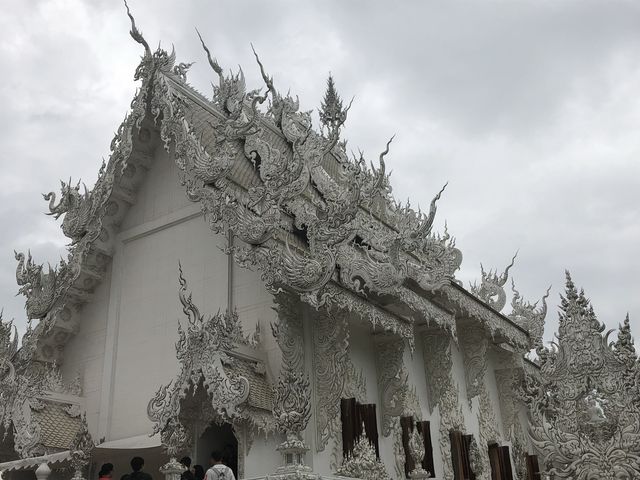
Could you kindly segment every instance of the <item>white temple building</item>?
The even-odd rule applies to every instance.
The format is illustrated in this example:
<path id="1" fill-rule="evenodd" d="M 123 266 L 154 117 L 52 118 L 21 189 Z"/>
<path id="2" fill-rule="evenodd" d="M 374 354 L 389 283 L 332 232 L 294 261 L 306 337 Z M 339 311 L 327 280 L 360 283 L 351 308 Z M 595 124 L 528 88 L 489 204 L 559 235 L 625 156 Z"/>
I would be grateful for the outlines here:
<path id="1" fill-rule="evenodd" d="M 375 162 L 347 155 L 340 133 L 348 114 L 330 78 L 316 129 L 295 98 L 281 93 L 256 54 L 265 85 L 261 90 L 247 89 L 242 72 L 226 74 L 202 41 L 207 58 L 219 81 L 211 99 L 191 87 L 186 78 L 189 64 L 176 62 L 175 52 L 152 51 L 131 16 L 133 38 L 145 49 L 134 78 L 142 82 L 93 189 L 62 181 L 61 190 L 44 196 L 70 242 L 68 258 L 55 267 L 43 266 L 26 251 L 17 254 L 17 280 L 32 326 L 20 343 L 10 323 L 0 323 L 0 468 L 4 479 L 96 478 L 100 463 L 114 462 L 117 477 L 129 471 L 130 457 L 141 455 L 148 474 L 175 479 L 181 470 L 174 460 L 185 454 L 206 468 L 211 450 L 221 450 L 238 478 L 434 478 L 439 479 L 640 478 L 638 424 L 637 361 L 627 322 L 616 347 L 608 346 L 597 321 L 567 322 L 559 337 L 569 342 L 574 330 L 592 325 L 583 335 L 598 335 L 591 366 L 582 362 L 578 368 L 604 372 L 601 377 L 583 378 L 573 397 L 554 396 L 574 381 L 573 370 L 553 370 L 563 358 L 570 367 L 574 343 L 558 350 L 542 346 L 546 301 L 532 305 L 515 292 L 511 312 L 505 312 L 510 264 L 502 273 L 484 270 L 480 282 L 467 289 L 455 278 L 463 258 L 450 234 L 431 230 L 442 191 L 436 193 L 427 213 L 395 201 L 384 166 L 391 140 Z M 568 450 L 559 458 L 546 428 L 553 423 L 553 439 L 570 429 L 555 401 L 586 406 L 587 420 L 572 419 L 582 425 L 607 426 L 612 433 L 577 432 L 591 437 L 594 445 L 622 445 L 629 476 L 580 476 Z M 601 396 L 620 393 L 637 392 L 626 414 L 613 418 Z M 584 298 L 568 289 L 568 317 L 592 315 Z M 535 363 L 525 356 L 534 348 L 539 352 Z M 611 372 L 619 372 L 627 382 L 612 381 Z"/>

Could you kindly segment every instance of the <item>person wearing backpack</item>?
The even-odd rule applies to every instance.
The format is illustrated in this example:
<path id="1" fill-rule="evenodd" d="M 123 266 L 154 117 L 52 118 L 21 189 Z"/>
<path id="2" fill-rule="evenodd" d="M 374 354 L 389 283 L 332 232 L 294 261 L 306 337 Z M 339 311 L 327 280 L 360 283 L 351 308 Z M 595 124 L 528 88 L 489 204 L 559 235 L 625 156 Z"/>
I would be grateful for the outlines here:
<path id="1" fill-rule="evenodd" d="M 211 454 L 210 463 L 211 467 L 207 471 L 205 480 L 236 480 L 235 476 L 231 468 L 223 464 L 223 455 L 217 451 L 213 451 Z"/>

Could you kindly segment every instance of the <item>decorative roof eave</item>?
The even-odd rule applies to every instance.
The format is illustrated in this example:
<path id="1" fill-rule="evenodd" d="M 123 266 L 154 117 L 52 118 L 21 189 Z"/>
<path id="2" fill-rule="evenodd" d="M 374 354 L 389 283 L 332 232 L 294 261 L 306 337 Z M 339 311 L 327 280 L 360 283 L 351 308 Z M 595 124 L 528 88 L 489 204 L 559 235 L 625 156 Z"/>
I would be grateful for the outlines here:
<path id="1" fill-rule="evenodd" d="M 479 323 L 490 335 L 495 343 L 506 343 L 523 353 L 529 350 L 530 341 L 528 332 L 507 317 L 497 312 L 456 283 L 452 283 L 435 293 L 434 299 L 455 313 L 469 318 Z"/>
<path id="2" fill-rule="evenodd" d="M 395 297 L 397 302 L 404 306 L 406 312 L 400 313 L 392 311 L 379 303 L 374 295 L 367 295 L 362 291 L 356 291 L 353 286 L 340 281 L 339 275 L 334 274 L 331 280 L 325 285 L 319 289 L 301 294 L 285 284 L 281 283 L 277 276 L 271 276 L 269 269 L 261 274 L 263 279 L 273 293 L 283 290 L 298 294 L 302 301 L 315 309 L 326 307 L 330 309 L 335 308 L 355 313 L 363 320 L 368 322 L 374 330 L 380 329 L 404 339 L 413 345 L 414 326 L 425 324 L 434 324 L 447 331 L 455 337 L 456 333 L 455 320 L 453 315 L 440 307 L 424 296 L 404 287 L 398 289 Z M 235 259 L 242 267 L 249 268 L 253 265 L 261 265 L 263 260 L 256 258 L 263 255 L 270 258 L 271 248 L 280 243 L 277 239 L 271 239 L 262 247 L 258 247 L 234 250 Z"/>

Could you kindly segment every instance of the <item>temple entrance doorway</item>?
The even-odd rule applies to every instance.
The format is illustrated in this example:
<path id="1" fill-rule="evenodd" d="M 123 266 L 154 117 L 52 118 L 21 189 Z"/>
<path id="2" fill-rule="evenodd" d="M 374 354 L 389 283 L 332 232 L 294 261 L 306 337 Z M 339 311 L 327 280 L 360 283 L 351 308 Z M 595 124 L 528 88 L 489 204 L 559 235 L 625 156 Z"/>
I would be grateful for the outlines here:
<path id="1" fill-rule="evenodd" d="M 238 442 L 233 431 L 231 424 L 227 423 L 217 424 L 213 423 L 205 429 L 197 440 L 195 447 L 195 458 L 192 464 L 199 464 L 203 466 L 206 472 L 210 465 L 210 456 L 213 451 L 217 451 L 222 454 L 224 463 L 232 469 L 235 476 L 238 478 Z"/>

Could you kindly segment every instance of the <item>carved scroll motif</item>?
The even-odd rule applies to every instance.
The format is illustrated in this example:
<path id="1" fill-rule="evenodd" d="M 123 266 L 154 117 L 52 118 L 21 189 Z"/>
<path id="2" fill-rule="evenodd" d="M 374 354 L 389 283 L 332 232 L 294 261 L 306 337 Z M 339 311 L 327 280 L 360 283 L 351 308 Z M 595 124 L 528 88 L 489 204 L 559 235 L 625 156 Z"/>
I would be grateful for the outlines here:
<path id="1" fill-rule="evenodd" d="M 517 394 L 518 386 L 524 379 L 524 373 L 522 368 L 504 368 L 495 371 L 496 380 L 500 402 L 501 419 L 503 430 L 511 442 L 513 454 L 514 468 L 518 478 L 522 479 L 526 478 L 526 472 L 527 438 L 525 432 L 519 419 L 519 408 L 525 406 Z"/>
<path id="2" fill-rule="evenodd" d="M 402 415 L 405 411 L 409 392 L 408 381 L 408 374 L 405 367 L 403 358 L 405 343 L 400 339 L 395 340 L 387 339 L 378 341 L 376 345 L 376 361 L 378 373 L 378 386 L 380 393 L 381 401 L 380 405 L 382 417 L 382 435 L 386 437 L 390 435 L 393 419 Z"/>
<path id="3" fill-rule="evenodd" d="M 340 426 L 340 403 L 348 377 L 347 372 L 349 364 L 348 348 L 349 344 L 349 329 L 343 316 L 321 313 L 314 321 L 314 355 L 313 359 L 314 369 L 315 409 L 316 425 L 316 451 L 320 452 L 324 450 L 329 440 L 338 438 Z"/>
<path id="4" fill-rule="evenodd" d="M 484 330 L 476 328 L 464 328 L 460 335 L 459 339 L 464 361 L 467 396 L 470 409 L 473 398 L 477 397 L 479 409 L 477 413 L 479 426 L 479 442 L 481 446 L 477 460 L 478 465 L 475 472 L 479 479 L 483 479 L 490 474 L 491 467 L 486 446 L 499 440 L 499 435 L 496 424 L 495 412 L 487 390 L 486 382 L 488 343 Z"/>
<path id="5" fill-rule="evenodd" d="M 439 438 L 440 451 L 443 462 L 443 480 L 453 480 L 454 476 L 453 467 L 450 454 L 450 445 L 449 434 L 450 430 L 461 430 L 464 425 L 464 419 L 459 400 L 458 387 L 453 378 L 452 373 L 453 364 L 451 354 L 451 340 L 448 335 L 438 334 L 423 334 L 424 358 L 431 413 L 437 407 L 440 415 Z"/>

